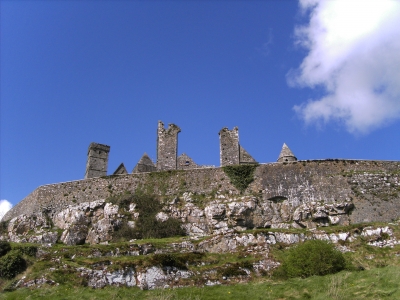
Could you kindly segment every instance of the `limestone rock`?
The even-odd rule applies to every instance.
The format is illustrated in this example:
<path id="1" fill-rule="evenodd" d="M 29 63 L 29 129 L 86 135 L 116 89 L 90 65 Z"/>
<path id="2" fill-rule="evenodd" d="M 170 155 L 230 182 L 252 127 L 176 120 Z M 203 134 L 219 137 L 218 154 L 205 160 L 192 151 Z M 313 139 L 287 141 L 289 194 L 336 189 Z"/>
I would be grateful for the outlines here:
<path id="1" fill-rule="evenodd" d="M 169 217 L 166 213 L 162 212 L 159 212 L 155 217 L 157 218 L 155 219 L 161 222 L 164 222 L 168 220 L 169 218 Z"/>
<path id="2" fill-rule="evenodd" d="M 138 281 L 138 285 L 144 290 L 153 289 L 157 287 L 162 287 L 165 285 L 167 278 L 161 268 L 154 266 L 146 270 L 146 272 L 142 272 L 138 273 L 137 277 Z"/>
<path id="3" fill-rule="evenodd" d="M 29 216 L 21 215 L 11 220 L 10 221 L 7 229 L 8 233 L 6 238 L 13 242 L 19 242 L 17 243 L 25 242 L 34 243 L 49 244 L 53 244 L 57 242 L 58 236 L 58 232 L 52 232 L 50 228 L 50 223 L 48 218 L 43 214 L 36 215 Z"/>
<path id="4" fill-rule="evenodd" d="M 88 227 L 85 225 L 71 225 L 71 226 L 64 230 L 60 239 L 64 244 L 71 245 L 77 245 L 84 244 L 88 231 Z"/>
<path id="5" fill-rule="evenodd" d="M 109 219 L 112 218 L 116 217 L 118 213 L 119 207 L 118 205 L 114 205 L 110 203 L 106 203 L 104 207 L 104 217 Z"/>
<path id="6" fill-rule="evenodd" d="M 112 234 L 114 230 L 114 227 L 111 220 L 107 218 L 104 218 L 95 223 L 89 231 L 86 238 L 86 242 L 92 244 L 96 244 L 107 241 L 111 241 L 112 239 Z"/>

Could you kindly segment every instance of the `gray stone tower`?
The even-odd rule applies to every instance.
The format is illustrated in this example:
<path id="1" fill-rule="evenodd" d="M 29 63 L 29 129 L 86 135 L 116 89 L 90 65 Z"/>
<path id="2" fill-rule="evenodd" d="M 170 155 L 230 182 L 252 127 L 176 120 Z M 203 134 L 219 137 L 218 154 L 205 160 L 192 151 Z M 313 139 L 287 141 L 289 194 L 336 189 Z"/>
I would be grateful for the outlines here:
<path id="1" fill-rule="evenodd" d="M 257 163 L 255 159 L 239 144 L 239 140 L 238 127 L 235 127 L 231 130 L 225 127 L 226 128 L 221 129 L 219 133 L 220 139 L 220 162 L 221 166 L 231 165 L 246 164 L 255 164 Z"/>
<path id="2" fill-rule="evenodd" d="M 297 161 L 297 159 L 294 155 L 293 153 L 285 143 L 284 143 L 282 147 L 282 149 L 278 158 L 277 162 L 290 162 Z"/>
<path id="3" fill-rule="evenodd" d="M 162 121 L 158 121 L 157 138 L 157 162 L 156 164 L 157 170 L 173 170 L 177 169 L 177 162 L 178 134 L 181 130 L 177 125 L 173 124 L 169 124 L 166 130 Z"/>
<path id="4" fill-rule="evenodd" d="M 88 155 L 87 162 L 86 166 L 85 179 L 89 178 L 105 176 L 107 175 L 108 157 L 110 149 L 110 146 L 96 143 L 91 143 L 88 150 Z"/>
<path id="5" fill-rule="evenodd" d="M 237 165 L 240 163 L 239 140 L 238 131 L 238 127 L 235 127 L 231 130 L 225 127 L 226 128 L 221 129 L 219 133 L 220 141 L 220 166 L 233 165 Z"/>

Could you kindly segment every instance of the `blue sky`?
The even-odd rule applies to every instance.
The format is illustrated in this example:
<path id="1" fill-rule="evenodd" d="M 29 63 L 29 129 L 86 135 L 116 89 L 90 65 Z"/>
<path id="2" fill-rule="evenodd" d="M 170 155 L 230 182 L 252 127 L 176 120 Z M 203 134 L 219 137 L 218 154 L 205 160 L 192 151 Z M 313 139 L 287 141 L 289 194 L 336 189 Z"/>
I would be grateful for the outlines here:
<path id="1" fill-rule="evenodd" d="M 108 173 L 112 174 L 121 162 L 131 171 L 144 152 L 155 160 L 157 120 L 181 126 L 178 152 L 189 154 L 198 164 L 219 165 L 219 130 L 224 127 L 239 127 L 240 144 L 259 162 L 275 162 L 285 141 L 299 159 L 349 158 L 354 159 L 399 160 L 400 114 L 400 10 L 398 1 L 351 1 L 332 1 L 306 0 L 300 1 L 1 1 L 1 166 L 0 197 L 14 205 L 40 185 L 82 179 L 84 175 L 87 151 L 90 141 L 111 145 Z"/>

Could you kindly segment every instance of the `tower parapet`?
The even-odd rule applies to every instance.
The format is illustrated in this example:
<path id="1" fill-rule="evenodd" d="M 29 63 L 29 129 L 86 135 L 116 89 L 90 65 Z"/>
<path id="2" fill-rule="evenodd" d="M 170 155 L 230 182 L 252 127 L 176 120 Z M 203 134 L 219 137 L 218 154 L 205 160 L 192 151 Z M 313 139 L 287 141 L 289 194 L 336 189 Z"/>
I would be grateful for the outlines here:
<path id="1" fill-rule="evenodd" d="M 85 174 L 85 179 L 90 178 L 105 176 L 107 175 L 108 159 L 109 152 L 110 150 L 110 146 L 96 143 L 92 142 L 88 149 L 88 155 Z"/>
<path id="2" fill-rule="evenodd" d="M 182 131 L 177 125 L 173 124 L 169 124 L 166 130 L 162 121 L 158 121 L 157 138 L 157 162 L 156 164 L 157 170 L 177 170 L 177 161 L 178 139 L 178 133 Z"/>

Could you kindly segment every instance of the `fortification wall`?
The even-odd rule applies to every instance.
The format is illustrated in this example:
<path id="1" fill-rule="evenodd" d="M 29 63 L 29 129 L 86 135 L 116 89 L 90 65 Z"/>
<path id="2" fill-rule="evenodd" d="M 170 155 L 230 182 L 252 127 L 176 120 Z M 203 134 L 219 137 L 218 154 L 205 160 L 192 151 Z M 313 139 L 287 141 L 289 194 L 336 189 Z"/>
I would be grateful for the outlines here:
<path id="1" fill-rule="evenodd" d="M 259 165 L 254 174 L 254 179 L 245 192 L 263 200 L 277 203 L 274 208 L 293 210 L 297 206 L 309 202 L 319 202 L 328 204 L 333 202 L 352 201 L 355 207 L 350 217 L 352 223 L 375 221 L 388 221 L 400 217 L 400 162 L 324 160 L 326 161 L 302 161 L 291 163 L 276 163 Z M 139 189 L 145 192 L 156 194 L 168 200 L 187 192 L 202 194 L 222 193 L 239 194 L 238 190 L 233 186 L 222 168 L 202 168 L 187 170 L 174 170 L 159 172 L 116 175 L 48 185 L 39 187 L 13 208 L 5 215 L 4 220 L 8 220 L 21 214 L 31 214 L 44 211 L 51 215 L 55 214 L 69 205 L 101 199 L 105 199 L 128 191 L 133 193 Z"/>

